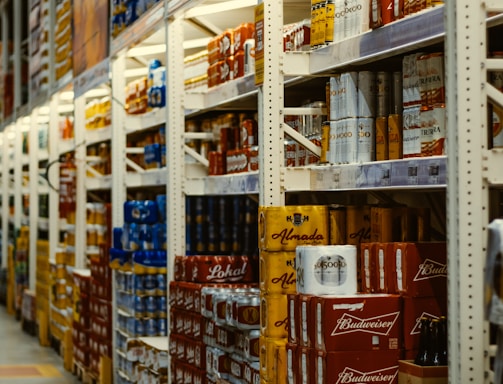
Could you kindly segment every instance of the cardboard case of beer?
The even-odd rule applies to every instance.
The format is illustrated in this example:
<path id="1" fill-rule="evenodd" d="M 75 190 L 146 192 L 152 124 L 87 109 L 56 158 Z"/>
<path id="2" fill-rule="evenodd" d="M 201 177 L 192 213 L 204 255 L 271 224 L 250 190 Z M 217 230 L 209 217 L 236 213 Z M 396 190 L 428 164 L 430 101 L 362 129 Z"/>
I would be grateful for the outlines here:
<path id="1" fill-rule="evenodd" d="M 307 206 L 259 207 L 259 245 L 261 250 L 266 250 L 271 252 L 280 251 L 295 251 L 296 245 L 327 245 L 329 241 L 328 218 L 328 206 Z"/>
<path id="2" fill-rule="evenodd" d="M 378 294 L 360 294 L 358 295 L 330 297 L 331 296 L 315 297 L 313 304 L 313 309 L 315 320 L 315 332 L 314 336 L 316 349 L 327 352 L 336 351 L 375 350 L 400 350 L 402 343 L 401 315 L 402 303 L 400 295 Z"/>
<path id="3" fill-rule="evenodd" d="M 314 383 L 351 383 L 394 384 L 398 383 L 398 361 L 400 357 L 400 350 L 389 350 L 387 351 L 361 351 L 327 352 L 317 351 L 315 365 L 315 378 Z"/>
<path id="4" fill-rule="evenodd" d="M 420 321 L 421 317 L 436 318 L 447 315 L 447 297 L 416 297 L 412 298 L 408 297 L 403 297 L 403 323 L 403 346 L 405 350 L 416 350 L 419 348 L 420 330 Z"/>
<path id="5" fill-rule="evenodd" d="M 417 243 L 395 243 L 394 252 L 394 256 L 396 271 L 396 282 L 397 292 L 403 295 L 411 297 L 446 296 L 447 282 L 447 251 L 445 242 L 419 242 Z"/>
<path id="6" fill-rule="evenodd" d="M 398 384 L 448 384 L 448 366 L 420 366 L 413 363 L 413 361 L 403 360 L 399 360 Z"/>

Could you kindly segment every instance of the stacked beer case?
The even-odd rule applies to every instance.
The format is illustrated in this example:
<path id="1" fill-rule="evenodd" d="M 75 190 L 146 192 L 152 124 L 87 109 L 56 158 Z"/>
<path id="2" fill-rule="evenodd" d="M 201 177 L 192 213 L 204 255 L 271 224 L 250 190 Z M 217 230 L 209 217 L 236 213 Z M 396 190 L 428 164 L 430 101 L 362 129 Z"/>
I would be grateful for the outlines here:
<path id="1" fill-rule="evenodd" d="M 100 251 L 98 257 L 92 257 L 90 261 L 91 283 L 91 294 L 89 302 L 90 330 L 89 335 L 90 357 L 89 366 L 91 374 L 95 377 L 103 378 L 105 374 L 110 374 L 106 370 L 105 360 L 109 361 L 112 357 L 112 286 L 112 275 L 108 260 L 108 251 L 109 247 L 105 244 L 100 245 Z"/>
<path id="2" fill-rule="evenodd" d="M 37 240 L 37 257 L 36 280 L 36 320 L 38 327 L 38 335 L 40 344 L 44 346 L 49 346 L 49 321 L 50 305 L 49 301 L 50 295 L 50 272 L 49 249 L 49 243 L 45 240 Z"/>
<path id="3" fill-rule="evenodd" d="M 259 211 L 260 278 L 261 299 L 260 372 L 262 380 L 268 383 L 287 383 L 287 371 L 288 311 L 288 295 L 296 292 L 295 250 L 298 245 L 327 245 L 329 241 L 328 218 L 328 208 L 324 206 L 287 206 L 283 207 L 261 207 Z"/>
<path id="4" fill-rule="evenodd" d="M 55 59 L 55 77 L 57 81 L 65 77 L 69 73 L 71 72 L 73 66 L 72 43 L 72 0 L 56 0 L 56 18 L 55 41 L 56 45 L 55 50 L 56 50 Z"/>

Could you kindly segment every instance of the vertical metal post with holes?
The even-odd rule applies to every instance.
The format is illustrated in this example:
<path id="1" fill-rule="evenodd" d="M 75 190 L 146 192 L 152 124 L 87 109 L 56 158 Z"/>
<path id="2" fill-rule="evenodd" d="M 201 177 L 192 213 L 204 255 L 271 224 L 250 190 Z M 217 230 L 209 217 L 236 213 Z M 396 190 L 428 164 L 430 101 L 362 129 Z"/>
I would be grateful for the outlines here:
<path id="1" fill-rule="evenodd" d="M 285 201 L 284 191 L 282 185 L 282 170 L 284 147 L 283 117 L 281 113 L 284 107 L 284 91 L 283 76 L 281 72 L 281 67 L 283 51 L 282 38 L 282 29 L 277 26 L 283 25 L 283 1 L 264 1 L 264 34 L 263 38 L 264 64 L 264 80 L 262 85 L 259 89 L 259 143 L 259 202 L 261 206 L 279 206 L 284 205 Z"/>
<path id="2" fill-rule="evenodd" d="M 485 81 L 484 61 L 486 45 L 485 11 L 482 3 L 468 0 L 446 1 L 446 63 L 447 127 L 447 223 L 448 245 L 448 281 L 449 303 L 448 310 L 449 324 L 449 383 L 487 383 L 488 360 L 487 356 L 488 336 L 487 325 L 484 320 L 483 296 L 483 271 L 485 257 L 486 227 L 488 223 L 488 186 L 482 177 L 482 153 L 486 147 L 484 132 L 487 128 L 485 91 L 483 85 Z"/>
<path id="3" fill-rule="evenodd" d="M 169 17 L 166 34 L 167 50 L 167 80 L 166 89 L 171 91 L 167 94 L 166 138 L 167 156 L 166 160 L 168 173 L 167 190 L 168 246 L 168 281 L 174 280 L 173 269 L 175 255 L 185 255 L 185 223 L 183 219 L 185 215 L 185 193 L 184 188 L 185 170 L 184 137 L 185 124 L 184 119 L 184 77 L 183 73 L 184 65 L 183 61 L 184 55 L 183 46 L 180 42 L 180 36 L 183 36 L 183 17 L 175 15 Z"/>
<path id="4" fill-rule="evenodd" d="M 86 101 L 85 96 L 81 96 L 75 99 L 74 109 L 74 125 L 75 147 L 76 178 L 75 231 L 75 268 L 84 268 L 86 255 L 86 230 L 87 226 L 86 219 L 86 207 L 87 195 L 85 181 L 86 183 L 86 157 L 85 134 L 85 109 Z"/>
<path id="5" fill-rule="evenodd" d="M 29 194 L 29 253 L 29 289 L 35 290 L 36 282 L 37 250 L 38 228 L 39 206 L 38 207 L 40 189 L 39 164 L 39 144 L 38 142 L 40 125 L 38 121 L 39 113 L 39 108 L 35 108 L 30 115 L 29 140 L 28 138 L 29 148 L 29 175 L 27 187 Z M 20 118 L 22 121 L 24 118 Z"/>

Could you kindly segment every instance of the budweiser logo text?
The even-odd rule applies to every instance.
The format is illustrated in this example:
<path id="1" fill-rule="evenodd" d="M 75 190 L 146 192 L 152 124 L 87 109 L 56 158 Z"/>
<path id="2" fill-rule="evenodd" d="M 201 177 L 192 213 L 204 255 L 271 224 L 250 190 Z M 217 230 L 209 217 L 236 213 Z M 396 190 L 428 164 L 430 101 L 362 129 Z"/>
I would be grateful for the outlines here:
<path id="1" fill-rule="evenodd" d="M 439 263 L 430 259 L 426 259 L 423 263 L 419 265 L 418 271 L 414 278 L 414 281 L 417 281 L 429 279 L 437 277 L 447 277 L 447 265 Z"/>
<path id="2" fill-rule="evenodd" d="M 343 372 L 340 373 L 336 384 L 351 383 L 356 383 L 360 384 L 367 383 L 393 383 L 398 373 L 398 367 L 396 366 L 394 367 L 390 367 L 382 370 L 370 372 L 362 372 L 346 367 Z"/>
<path id="3" fill-rule="evenodd" d="M 387 314 L 366 319 L 362 319 L 352 315 L 345 313 L 341 318 L 337 320 L 337 324 L 330 336 L 335 336 L 348 333 L 357 332 L 364 332 L 379 335 L 388 335 L 399 317 L 399 312 L 395 312 L 393 313 Z"/>

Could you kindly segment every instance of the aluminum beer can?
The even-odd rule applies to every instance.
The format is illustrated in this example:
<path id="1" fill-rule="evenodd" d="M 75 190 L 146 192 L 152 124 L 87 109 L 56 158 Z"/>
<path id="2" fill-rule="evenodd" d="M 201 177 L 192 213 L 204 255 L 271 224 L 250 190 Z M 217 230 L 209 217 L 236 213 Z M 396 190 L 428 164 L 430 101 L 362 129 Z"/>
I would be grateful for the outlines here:
<path id="1" fill-rule="evenodd" d="M 374 160 L 375 152 L 375 126 L 373 118 L 358 118 L 357 147 L 357 162 L 370 162 Z"/>
<path id="2" fill-rule="evenodd" d="M 359 71 L 358 74 L 358 117 L 371 117 L 375 116 L 376 111 L 375 107 L 376 99 L 376 76 L 374 72 L 368 71 Z"/>
<path id="3" fill-rule="evenodd" d="M 261 320 L 260 329 L 263 336 L 275 338 L 288 338 L 288 324 L 287 301 L 287 295 L 267 295 L 261 294 L 261 308 L 260 313 Z"/>
<path id="4" fill-rule="evenodd" d="M 356 117 L 358 114 L 358 72 L 346 72 L 341 75 L 341 87 L 342 97 L 340 106 L 344 117 Z"/>
<path id="5" fill-rule="evenodd" d="M 391 74 L 388 72 L 381 71 L 377 72 L 376 79 L 377 96 L 376 117 L 387 117 L 390 112 L 390 96 L 391 78 Z"/>
<path id="6" fill-rule="evenodd" d="M 328 101 L 330 114 L 329 115 L 329 120 L 334 121 L 340 119 L 342 114 L 340 106 L 340 92 L 341 84 L 340 75 L 330 77 L 329 85 L 329 96 L 330 96 Z"/>
<path id="7" fill-rule="evenodd" d="M 245 294 L 238 297 L 236 301 L 236 305 L 235 324 L 237 328 L 245 330 L 250 329 L 257 329 L 260 325 L 260 298 L 259 294 Z"/>

